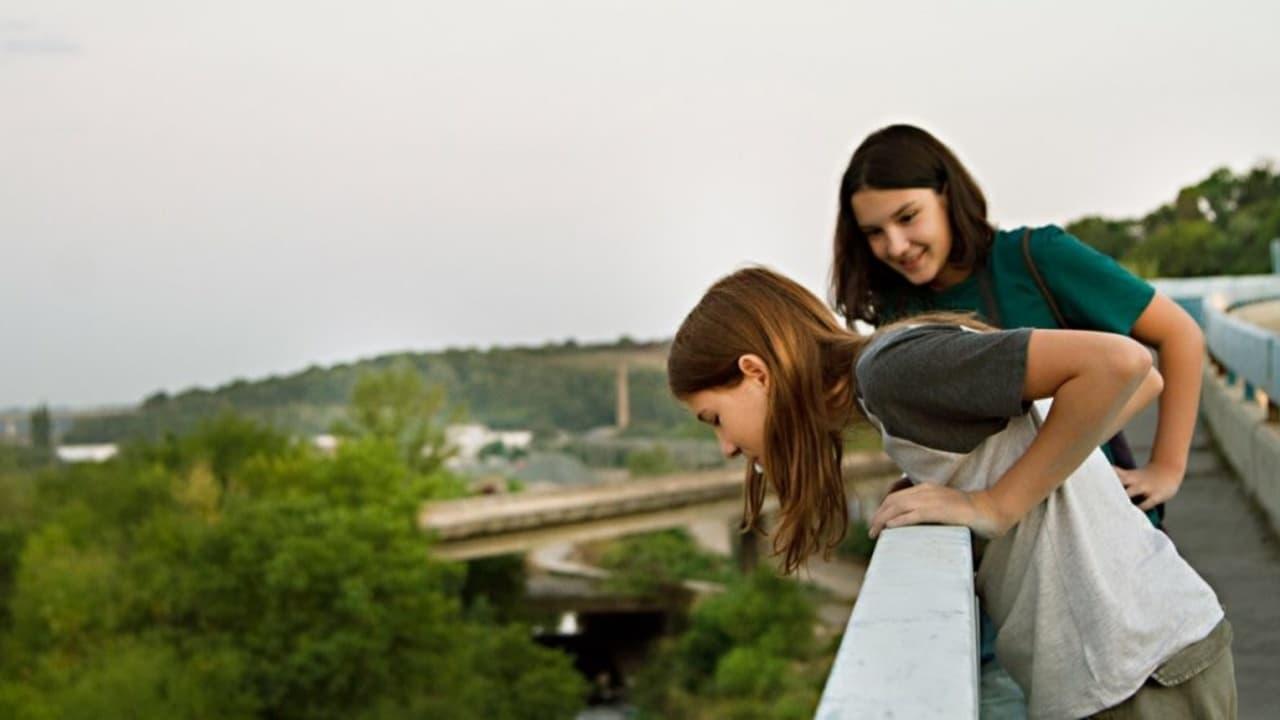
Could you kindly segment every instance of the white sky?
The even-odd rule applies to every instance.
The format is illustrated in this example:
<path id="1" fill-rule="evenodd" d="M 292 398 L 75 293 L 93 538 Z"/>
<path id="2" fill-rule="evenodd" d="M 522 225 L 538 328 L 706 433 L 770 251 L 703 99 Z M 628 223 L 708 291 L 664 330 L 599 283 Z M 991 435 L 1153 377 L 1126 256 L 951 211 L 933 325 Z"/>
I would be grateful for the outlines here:
<path id="1" fill-rule="evenodd" d="M 917 122 L 951 145 L 983 184 L 998 224 L 1065 222 L 1087 213 L 1140 216 L 1222 164 L 1238 170 L 1280 154 L 1280 4 L 1269 2 L 811 2 L 390 0 L 370 3 L 2 0 L 0 21 L 0 405 L 130 403 L 155 390 L 217 384 L 397 350 L 669 335 L 709 282 L 746 262 L 762 262 L 792 275 L 824 296 L 836 187 L 851 150 L 865 134 L 891 121 Z"/>

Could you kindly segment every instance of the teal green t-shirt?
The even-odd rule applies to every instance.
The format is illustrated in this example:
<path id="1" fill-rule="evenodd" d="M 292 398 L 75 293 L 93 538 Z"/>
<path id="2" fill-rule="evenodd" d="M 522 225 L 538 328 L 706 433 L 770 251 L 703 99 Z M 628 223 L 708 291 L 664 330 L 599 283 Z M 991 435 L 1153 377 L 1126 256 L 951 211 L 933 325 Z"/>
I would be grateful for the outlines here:
<path id="1" fill-rule="evenodd" d="M 1126 270 L 1111 258 L 1092 248 L 1057 226 L 1049 225 L 1032 229 L 1030 244 L 1032 259 L 1070 329 L 1093 330 L 1129 335 L 1134 324 L 1153 299 L 1155 288 Z M 912 308 L 977 312 L 985 321 L 1010 329 L 1024 327 L 1053 329 L 1059 326 L 1028 268 L 1021 246 L 1025 228 L 997 231 L 985 265 L 999 317 L 999 323 L 988 308 L 976 272 L 961 282 L 943 291 L 927 294 L 929 308 Z M 1153 523 L 1158 525 L 1158 514 L 1154 510 L 1146 512 Z M 1102 449 L 1110 461 L 1114 459 L 1105 445 Z"/>
<path id="2" fill-rule="evenodd" d="M 1057 226 L 1049 225 L 1032 230 L 1030 245 L 1032 259 L 1070 328 L 1103 331 L 1128 335 L 1133 325 L 1152 300 L 1155 291 L 1152 286 L 1130 273 L 1109 257 L 1086 245 Z M 986 266 L 1002 327 L 1057 328 L 1053 314 L 1028 269 L 1022 249 L 1023 227 L 1013 230 L 996 232 Z M 978 312 L 987 322 L 996 322 L 985 305 L 977 276 L 976 272 L 960 283 L 932 296 L 934 308 Z"/>

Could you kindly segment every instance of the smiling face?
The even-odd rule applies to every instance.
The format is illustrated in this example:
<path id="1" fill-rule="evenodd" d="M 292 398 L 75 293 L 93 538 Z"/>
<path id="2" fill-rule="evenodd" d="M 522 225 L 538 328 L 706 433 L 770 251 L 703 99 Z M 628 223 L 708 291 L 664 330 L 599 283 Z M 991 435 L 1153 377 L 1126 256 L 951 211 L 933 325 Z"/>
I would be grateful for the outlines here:
<path id="1" fill-rule="evenodd" d="M 930 188 L 910 188 L 885 190 L 865 188 L 852 194 L 851 203 L 858 226 L 874 256 L 915 285 L 927 285 L 936 290 L 944 289 L 964 279 L 968 271 L 947 264 L 952 248 L 952 237 L 945 196 Z"/>
<path id="2" fill-rule="evenodd" d="M 728 459 L 742 454 L 751 462 L 763 463 L 765 451 L 765 425 L 768 407 L 768 376 L 759 357 L 747 354 L 739 360 L 739 367 L 743 369 L 743 378 L 735 385 L 698 391 L 682 399 L 683 404 L 701 421 L 713 427 L 721 451 Z"/>

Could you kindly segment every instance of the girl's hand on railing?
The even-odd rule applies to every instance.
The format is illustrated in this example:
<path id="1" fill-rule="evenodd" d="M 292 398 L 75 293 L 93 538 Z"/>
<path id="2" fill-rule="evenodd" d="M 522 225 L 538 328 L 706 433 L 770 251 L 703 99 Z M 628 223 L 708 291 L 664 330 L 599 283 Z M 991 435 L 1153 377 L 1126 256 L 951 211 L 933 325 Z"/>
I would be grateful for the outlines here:
<path id="1" fill-rule="evenodd" d="M 983 538 L 999 537 L 1013 525 L 1005 520 L 987 490 L 967 492 L 944 486 L 924 483 L 889 494 L 873 516 L 869 531 L 871 538 L 877 538 L 882 529 L 929 523 L 966 526 Z"/>

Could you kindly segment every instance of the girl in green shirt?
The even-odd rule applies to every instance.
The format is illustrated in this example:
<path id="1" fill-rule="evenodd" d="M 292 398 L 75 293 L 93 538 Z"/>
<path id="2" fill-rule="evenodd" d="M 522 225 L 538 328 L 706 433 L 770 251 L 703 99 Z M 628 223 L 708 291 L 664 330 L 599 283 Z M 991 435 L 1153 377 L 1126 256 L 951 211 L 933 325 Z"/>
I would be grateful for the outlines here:
<path id="1" fill-rule="evenodd" d="M 1128 335 L 1159 351 L 1159 371 L 1165 379 L 1150 462 L 1144 468 L 1116 468 L 1128 495 L 1158 524 L 1155 508 L 1175 495 L 1183 481 L 1198 408 L 1204 341 L 1199 326 L 1180 306 L 1100 253 L 1055 226 L 999 231 L 988 221 L 984 194 L 966 169 L 946 146 L 921 128 L 894 124 L 869 135 L 855 151 L 841 182 L 832 274 L 832 293 L 836 307 L 850 325 L 859 320 L 875 326 L 914 312 L 933 309 L 973 311 L 998 326 L 1098 330 Z M 1108 453 L 1114 463 L 1129 464 Z"/>

